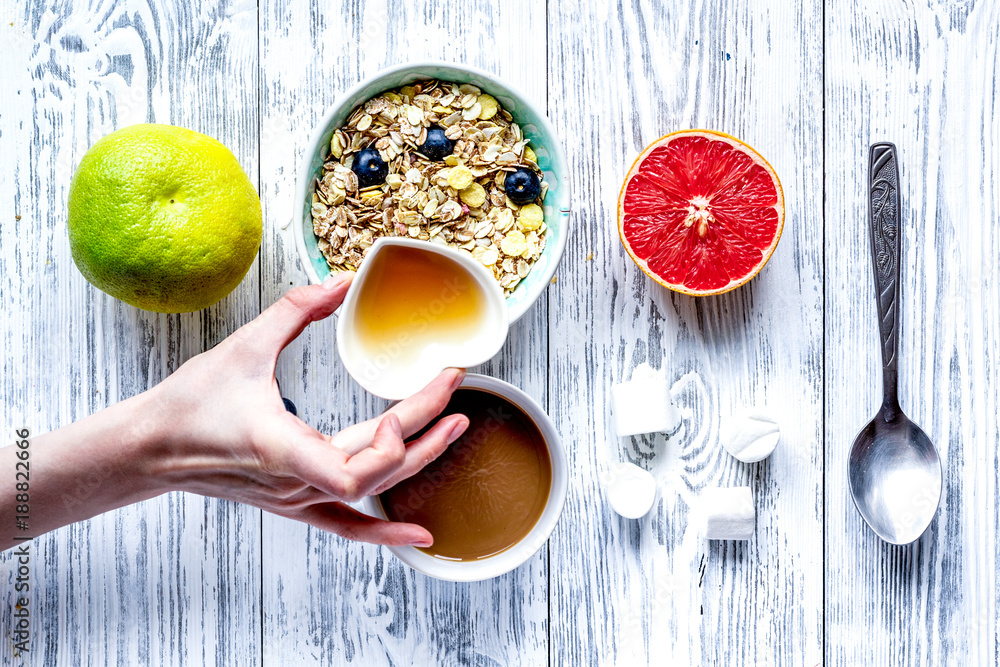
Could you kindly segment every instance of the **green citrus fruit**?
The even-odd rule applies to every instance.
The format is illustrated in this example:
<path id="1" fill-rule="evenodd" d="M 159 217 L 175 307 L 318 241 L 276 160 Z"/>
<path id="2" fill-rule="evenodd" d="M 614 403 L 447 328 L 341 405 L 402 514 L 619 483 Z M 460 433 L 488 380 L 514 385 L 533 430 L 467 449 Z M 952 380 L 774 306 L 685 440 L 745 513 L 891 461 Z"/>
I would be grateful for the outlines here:
<path id="1" fill-rule="evenodd" d="M 68 226 L 72 257 L 87 280 L 99 289 L 134 306 L 151 311 L 170 313 L 200 310 L 221 300 L 241 282 L 258 252 L 262 234 L 262 215 L 259 197 L 234 155 L 217 140 L 184 128 L 166 125 L 140 124 L 118 130 L 96 142 L 84 155 L 69 187 Z"/>

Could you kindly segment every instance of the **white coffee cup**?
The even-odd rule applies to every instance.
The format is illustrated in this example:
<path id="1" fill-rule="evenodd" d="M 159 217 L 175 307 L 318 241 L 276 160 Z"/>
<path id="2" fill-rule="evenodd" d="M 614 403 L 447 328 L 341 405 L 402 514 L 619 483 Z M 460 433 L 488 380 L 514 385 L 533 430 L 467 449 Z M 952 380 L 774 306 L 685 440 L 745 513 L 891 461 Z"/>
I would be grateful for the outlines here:
<path id="1" fill-rule="evenodd" d="M 565 451 L 552 422 L 540 405 L 524 392 L 509 383 L 484 375 L 468 374 L 460 387 L 471 389 L 480 389 L 501 396 L 522 410 L 538 428 L 549 454 L 551 466 L 551 483 L 547 500 L 541 515 L 531 530 L 520 541 L 500 553 L 474 561 L 443 560 L 411 546 L 387 546 L 398 559 L 416 571 L 438 579 L 460 582 L 485 580 L 505 574 L 526 562 L 545 544 L 558 522 L 566 499 L 568 486 L 568 465 Z M 383 519 L 387 518 L 377 497 L 368 497 L 362 500 L 363 510 L 370 515 Z"/>
<path id="2" fill-rule="evenodd" d="M 507 307 L 502 289 L 488 270 L 468 254 L 445 246 L 414 239 L 391 237 L 384 237 L 376 240 L 354 278 L 338 313 L 337 332 L 337 348 L 346 370 L 364 389 L 377 396 L 392 400 L 402 399 L 416 393 L 447 367 L 474 367 L 485 362 L 498 353 L 506 338 L 509 326 Z M 416 251 L 441 255 L 453 260 L 482 289 L 484 307 L 477 314 L 478 320 L 473 332 L 459 343 L 437 344 L 423 344 L 405 338 L 375 352 L 363 344 L 357 323 L 358 301 L 379 255 L 394 246 L 406 247 Z M 407 354 L 401 354 L 403 346 L 424 345 L 419 350 L 407 349 Z"/>

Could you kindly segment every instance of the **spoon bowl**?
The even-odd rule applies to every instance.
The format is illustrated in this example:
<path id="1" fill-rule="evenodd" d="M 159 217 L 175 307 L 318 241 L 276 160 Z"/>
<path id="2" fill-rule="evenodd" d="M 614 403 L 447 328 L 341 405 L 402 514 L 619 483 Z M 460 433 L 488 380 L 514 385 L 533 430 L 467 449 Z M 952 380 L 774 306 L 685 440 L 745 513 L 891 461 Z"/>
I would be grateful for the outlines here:
<path id="1" fill-rule="evenodd" d="M 889 142 L 871 146 L 869 158 L 869 192 L 871 247 L 883 365 L 883 404 L 876 417 L 861 430 L 854 442 L 848 459 L 848 476 L 851 495 L 861 516 L 880 538 L 894 544 L 907 544 L 919 539 L 933 519 L 940 502 L 942 483 L 941 463 L 936 449 L 926 434 L 902 412 L 898 400 L 898 350 L 901 238 L 898 165 L 895 146 Z"/>
<path id="2" fill-rule="evenodd" d="M 929 525 L 935 514 L 940 501 L 942 476 L 938 453 L 927 435 L 914 423 L 899 411 L 895 419 L 887 419 L 881 410 L 878 415 L 864 427 L 855 440 L 849 456 L 849 480 L 852 497 L 858 510 L 866 522 L 883 540 L 895 544 L 907 544 L 919 538 Z"/>

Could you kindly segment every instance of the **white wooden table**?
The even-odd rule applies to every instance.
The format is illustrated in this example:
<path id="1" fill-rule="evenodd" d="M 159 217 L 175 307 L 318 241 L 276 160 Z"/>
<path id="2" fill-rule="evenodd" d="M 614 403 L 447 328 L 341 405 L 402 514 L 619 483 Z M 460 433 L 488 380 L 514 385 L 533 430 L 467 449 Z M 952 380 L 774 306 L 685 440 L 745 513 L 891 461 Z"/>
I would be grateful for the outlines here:
<path id="1" fill-rule="evenodd" d="M 34 543 L 32 647 L 26 661 L 2 647 L 3 664 L 66 665 L 545 665 L 989 665 L 1000 660 L 998 437 L 1000 273 L 1000 3 L 987 0 L 902 2 L 898 0 L 742 0 L 608 3 L 597 0 L 412 0 L 175 2 L 138 0 L 36 3 L 0 0 L 0 425 L 45 432 L 146 389 L 305 280 L 287 227 L 300 156 L 321 112 L 352 84 L 388 65 L 427 58 L 469 63 L 496 73 L 546 106 L 570 156 L 575 194 L 572 232 L 556 285 L 512 331 L 503 353 L 480 370 L 512 382 L 546 404 L 571 452 L 571 491 L 560 525 L 541 553 L 510 575 L 478 584 L 445 584 L 413 573 L 379 547 L 357 545 L 249 507 L 175 493 L 48 534 Z M 89 144 L 116 128 L 139 122 L 180 124 L 219 138 L 233 150 L 259 188 L 265 215 L 264 242 L 256 264 L 236 293 L 205 312 L 171 317 L 137 311 L 89 287 L 70 259 L 64 205 L 73 168 Z M 719 297 L 694 300 L 657 288 L 626 258 L 615 233 L 616 199 L 626 168 L 644 145 L 670 130 L 705 126 L 740 136 L 760 150 L 783 179 L 787 210 L 784 235 L 770 264 L 748 286 Z M 921 540 L 910 547 L 887 547 L 863 526 L 846 492 L 845 461 L 853 436 L 878 406 L 878 360 L 864 198 L 867 145 L 882 139 L 898 143 L 903 169 L 904 239 L 901 401 L 944 455 L 945 491 L 938 518 Z M 332 322 L 315 325 L 280 359 L 279 381 L 307 421 L 328 432 L 382 409 L 344 374 L 334 351 Z M 675 437 L 617 441 L 609 417 L 609 386 L 646 361 L 669 373 L 686 422 Z M 749 484 L 756 498 L 757 536 L 745 544 L 698 541 L 690 519 L 700 488 Z M 764 402 L 781 421 L 779 450 L 763 465 L 740 465 L 717 446 L 720 414 Z M 635 523 L 614 517 L 600 492 L 601 474 L 623 457 L 652 469 L 661 497 L 652 515 Z M 0 629 L 6 637 L 12 624 L 14 562 L 0 556 Z"/>

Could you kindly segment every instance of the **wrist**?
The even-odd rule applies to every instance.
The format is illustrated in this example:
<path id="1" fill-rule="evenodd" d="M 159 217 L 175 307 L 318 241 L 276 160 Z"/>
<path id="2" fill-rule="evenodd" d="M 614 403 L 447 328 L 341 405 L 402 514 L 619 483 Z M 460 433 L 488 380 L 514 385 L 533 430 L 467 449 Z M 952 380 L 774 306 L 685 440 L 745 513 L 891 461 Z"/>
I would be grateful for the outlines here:
<path id="1" fill-rule="evenodd" d="M 163 432 L 159 415 L 164 413 L 149 396 L 142 394 L 112 406 L 70 425 L 31 439 L 31 526 L 36 535 L 73 522 L 87 519 L 110 510 L 153 497 L 167 490 L 150 471 L 154 468 L 159 442 Z"/>
<path id="2" fill-rule="evenodd" d="M 158 386 L 108 408 L 116 411 L 125 420 L 118 448 L 121 456 L 120 475 L 136 495 L 142 496 L 134 500 L 141 500 L 174 490 L 162 473 L 167 466 L 171 449 L 170 444 L 169 411 Z"/>

